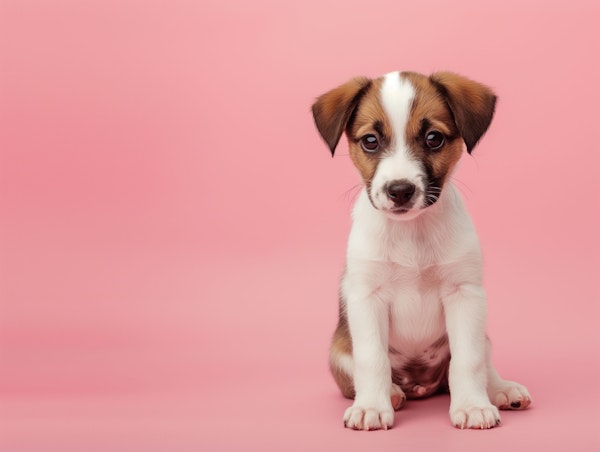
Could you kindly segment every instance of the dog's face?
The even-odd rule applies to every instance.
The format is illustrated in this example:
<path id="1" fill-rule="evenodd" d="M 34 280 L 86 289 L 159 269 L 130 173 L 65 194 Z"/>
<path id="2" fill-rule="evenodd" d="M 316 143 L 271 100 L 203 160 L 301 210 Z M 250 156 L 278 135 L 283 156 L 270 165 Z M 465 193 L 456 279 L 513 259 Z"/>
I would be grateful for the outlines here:
<path id="1" fill-rule="evenodd" d="M 351 157 L 362 177 L 370 200 L 375 208 L 398 220 L 412 219 L 438 200 L 445 183 L 461 156 L 464 142 L 469 154 L 487 129 L 493 116 L 496 98 L 490 88 L 452 73 L 436 73 L 429 77 L 420 74 L 407 72 L 393 72 L 377 79 L 356 78 L 318 98 L 313 107 L 313 115 L 318 129 L 333 154 L 342 133 L 346 132 Z"/>

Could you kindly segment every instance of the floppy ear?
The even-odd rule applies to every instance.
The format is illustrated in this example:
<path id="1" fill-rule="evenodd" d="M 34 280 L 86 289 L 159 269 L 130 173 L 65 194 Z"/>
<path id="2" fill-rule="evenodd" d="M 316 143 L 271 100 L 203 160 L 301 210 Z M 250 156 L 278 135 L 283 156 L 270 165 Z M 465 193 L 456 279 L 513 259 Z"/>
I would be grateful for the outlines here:
<path id="1" fill-rule="evenodd" d="M 490 125 L 493 115 L 497 98 L 490 88 L 482 84 L 450 72 L 438 72 L 431 75 L 430 79 L 446 99 L 453 114 L 456 125 L 466 145 L 469 154 Z"/>
<path id="2" fill-rule="evenodd" d="M 340 138 L 345 129 L 352 114 L 356 108 L 361 98 L 371 83 L 369 79 L 362 77 L 357 77 L 342 85 L 320 96 L 312 106 L 313 117 L 317 128 L 320 134 L 327 144 L 332 154 L 333 155 Z"/>

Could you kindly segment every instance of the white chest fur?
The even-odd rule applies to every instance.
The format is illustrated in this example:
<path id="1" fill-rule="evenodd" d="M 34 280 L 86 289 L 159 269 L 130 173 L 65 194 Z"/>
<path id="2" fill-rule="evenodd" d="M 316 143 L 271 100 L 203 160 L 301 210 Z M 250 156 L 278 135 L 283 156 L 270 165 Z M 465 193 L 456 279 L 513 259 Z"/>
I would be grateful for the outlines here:
<path id="1" fill-rule="evenodd" d="M 361 193 L 353 211 L 353 225 L 348 244 L 346 273 L 342 285 L 342 293 L 347 302 L 359 302 L 366 299 L 375 299 L 386 306 L 389 317 L 389 329 L 388 336 L 390 348 L 402 351 L 402 355 L 421 355 L 428 345 L 445 335 L 444 312 L 441 298 L 463 283 L 481 283 L 481 267 L 478 240 L 471 221 L 456 190 L 448 185 L 438 202 L 417 218 L 407 221 L 395 221 L 382 214 L 372 206 L 365 192 Z"/>

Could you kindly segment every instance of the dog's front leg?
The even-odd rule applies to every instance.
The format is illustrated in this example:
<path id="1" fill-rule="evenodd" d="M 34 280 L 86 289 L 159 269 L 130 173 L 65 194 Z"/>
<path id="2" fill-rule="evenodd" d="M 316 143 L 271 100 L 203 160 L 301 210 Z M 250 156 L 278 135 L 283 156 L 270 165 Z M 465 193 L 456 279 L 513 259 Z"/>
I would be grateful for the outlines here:
<path id="1" fill-rule="evenodd" d="M 389 308 L 375 293 L 371 293 L 363 284 L 354 284 L 346 278 L 343 288 L 353 349 L 353 377 L 356 396 L 353 405 L 347 409 L 344 415 L 344 426 L 360 430 L 388 429 L 393 425 L 394 413 L 390 399 L 391 383 L 391 370 L 388 352 Z"/>
<path id="2" fill-rule="evenodd" d="M 449 383 L 451 399 L 450 410 L 450 417 L 454 426 L 461 428 L 476 428 L 484 429 L 491 428 L 500 423 L 500 418 L 497 408 L 491 404 L 487 393 L 486 340 L 486 301 L 485 292 L 480 285 L 472 284 L 464 284 L 457 287 L 443 298 L 447 330 L 451 354 L 451 359 L 449 373 Z"/>

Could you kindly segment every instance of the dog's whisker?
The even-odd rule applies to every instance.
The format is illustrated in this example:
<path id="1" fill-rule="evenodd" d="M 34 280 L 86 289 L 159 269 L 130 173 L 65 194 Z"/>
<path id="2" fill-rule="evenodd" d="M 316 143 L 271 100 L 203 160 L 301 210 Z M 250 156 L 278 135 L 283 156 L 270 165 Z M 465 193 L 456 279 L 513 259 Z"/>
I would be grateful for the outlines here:
<path id="1" fill-rule="evenodd" d="M 455 186 L 459 189 L 461 193 L 467 197 L 468 197 L 469 194 L 472 194 L 472 189 L 465 183 L 453 176 L 451 176 L 452 181 L 456 182 Z M 465 191 L 466 190 L 470 193 L 466 193 Z"/>
<path id="2" fill-rule="evenodd" d="M 347 203 L 348 201 L 349 207 L 353 205 L 357 198 L 363 185 L 359 183 L 351 187 L 347 190 L 342 193 L 341 196 Z"/>

